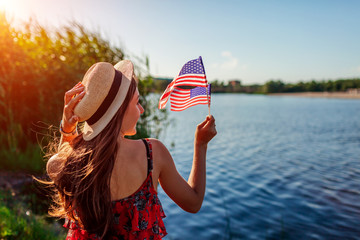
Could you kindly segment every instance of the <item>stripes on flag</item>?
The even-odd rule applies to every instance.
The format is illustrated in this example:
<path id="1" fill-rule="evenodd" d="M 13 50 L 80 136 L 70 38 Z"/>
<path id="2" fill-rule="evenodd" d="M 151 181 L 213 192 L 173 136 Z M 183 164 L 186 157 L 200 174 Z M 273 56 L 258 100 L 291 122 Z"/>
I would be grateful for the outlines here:
<path id="1" fill-rule="evenodd" d="M 177 76 L 174 86 L 193 86 L 206 87 L 207 84 L 206 77 L 204 74 L 198 75 L 189 74 L 178 77 Z"/>
<path id="2" fill-rule="evenodd" d="M 203 65 L 201 56 L 198 58 L 190 61 L 185 64 L 180 71 L 180 72 L 176 78 L 169 84 L 164 92 L 160 98 L 159 104 L 158 108 L 161 109 L 165 108 L 165 107 L 170 95 L 172 95 L 172 94 L 174 90 L 178 86 L 187 86 L 202 87 L 206 87 L 207 85 L 205 70 Z"/>
<path id="3" fill-rule="evenodd" d="M 175 87 L 172 92 L 170 97 L 171 109 L 173 111 L 182 111 L 189 107 L 199 104 L 208 104 L 208 101 L 206 91 L 206 87 L 196 87 L 192 89 L 183 89 Z M 211 88 L 211 84 L 208 85 L 208 89 L 209 101 L 210 101 Z"/>
<path id="4" fill-rule="evenodd" d="M 158 108 L 161 109 L 165 108 L 167 102 L 170 95 L 174 88 L 174 85 L 175 81 L 172 81 L 167 87 L 166 89 L 160 98 L 159 104 Z"/>

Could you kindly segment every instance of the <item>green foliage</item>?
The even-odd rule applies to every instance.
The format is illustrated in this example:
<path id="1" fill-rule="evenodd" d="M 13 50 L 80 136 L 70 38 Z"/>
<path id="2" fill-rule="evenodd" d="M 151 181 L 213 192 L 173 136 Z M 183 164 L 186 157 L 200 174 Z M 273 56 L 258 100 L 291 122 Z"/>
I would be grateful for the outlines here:
<path id="1" fill-rule="evenodd" d="M 224 81 L 215 80 L 211 82 L 211 92 L 214 93 L 262 93 L 262 90 L 263 86 L 258 84 L 247 85 L 243 85 L 240 80 L 237 80 L 231 81 L 227 84 L 224 83 Z"/>
<path id="2" fill-rule="evenodd" d="M 285 84 L 281 81 L 279 80 L 275 81 L 271 80 L 271 81 L 265 83 L 263 87 L 263 92 L 282 92 L 284 88 Z"/>
<path id="3" fill-rule="evenodd" d="M 60 28 L 51 31 L 33 21 L 25 22 L 21 29 L 15 29 L 7 20 L 5 14 L 0 12 L 0 158 L 0 167 L 10 170 L 15 168 L 38 172 L 45 167 L 39 156 L 39 149 L 35 146 L 42 134 L 47 135 L 48 129 L 39 127 L 39 122 L 43 122 L 47 125 L 58 126 L 62 114 L 64 93 L 80 81 L 87 70 L 92 64 L 102 61 L 114 64 L 124 58 L 124 52 L 119 48 L 113 46 L 98 33 L 89 31 L 81 25 L 74 22 Z M 139 137 L 146 137 L 156 135 L 157 130 L 148 131 L 148 122 L 154 119 L 166 120 L 166 115 L 165 111 L 154 112 L 156 104 L 147 100 L 147 96 L 152 88 L 153 80 L 148 73 L 149 59 L 136 58 L 136 65 L 140 81 L 139 90 L 142 97 L 141 101 L 146 112 L 141 118 L 138 128 Z M 144 71 L 148 72 L 142 77 Z"/>
<path id="4" fill-rule="evenodd" d="M 0 151 L 0 169 L 14 171 L 21 171 L 31 173 L 33 174 L 42 172 L 44 168 L 44 162 L 42 159 L 42 154 L 40 149 L 38 145 L 34 144 L 29 144 L 26 148 L 20 151 L 19 148 L 12 148 L 8 149 L 2 148 Z"/>
<path id="5" fill-rule="evenodd" d="M 15 29 L 6 20 L 4 14 L 0 14 L 0 67 L 0 115 L 0 127 L 2 131 L 9 131 L 9 123 L 14 122 L 20 124 L 24 136 L 19 142 L 19 147 L 24 149 L 29 141 L 35 144 L 37 136 L 30 130 L 34 128 L 33 124 L 41 121 L 57 125 L 61 117 L 64 92 L 81 80 L 83 75 L 90 66 L 96 62 L 103 61 L 115 63 L 123 58 L 124 54 L 120 49 L 113 47 L 97 33 L 90 32 L 77 23 L 73 23 L 58 30 L 50 31 L 36 23 L 32 22 L 25 23 L 22 30 Z"/>
<path id="6" fill-rule="evenodd" d="M 137 134 L 129 138 L 136 139 L 152 137 L 158 138 L 162 130 L 166 128 L 169 124 L 168 117 L 166 109 L 158 110 L 158 98 L 151 92 L 156 91 L 153 77 L 149 73 L 149 62 L 148 58 L 144 58 L 147 60 L 144 64 L 146 68 L 145 74 L 144 78 L 141 74 L 141 72 L 137 74 L 141 80 L 139 83 L 138 88 L 140 96 L 140 103 L 144 109 L 144 113 L 142 114 L 137 124 Z"/>
<path id="7" fill-rule="evenodd" d="M 4 169 L 14 171 L 25 171 L 31 173 L 38 173 L 42 171 L 44 166 L 44 161 L 42 160 L 42 156 L 41 151 L 37 144 L 33 143 L 29 143 L 23 147 L 20 146 L 21 142 L 23 138 L 23 134 L 22 129 L 20 124 L 15 122 L 10 122 L 8 128 L 9 131 L 3 132 L 0 135 L 0 141 L 3 145 L 0 148 L 0 169 Z"/>
<path id="8" fill-rule="evenodd" d="M 302 92 L 321 92 L 325 91 L 332 92 L 341 91 L 345 91 L 352 88 L 360 88 L 360 78 L 355 78 L 353 79 L 343 79 L 323 81 L 319 81 L 313 80 L 306 82 L 301 81 L 297 83 L 285 83 L 281 80 L 272 80 L 268 81 L 263 85 L 258 84 L 248 85 L 233 86 L 230 81 L 228 85 L 218 80 L 211 82 L 212 86 L 212 92 L 215 93 L 236 92 L 241 93 L 267 93 Z"/>
<path id="9" fill-rule="evenodd" d="M 318 81 L 312 80 L 308 82 L 299 82 L 294 84 L 290 83 L 285 84 L 281 80 L 275 81 L 269 81 L 265 83 L 263 89 L 264 93 L 268 93 L 291 92 L 320 92 L 327 91 L 331 92 L 340 91 L 345 91 L 351 88 L 360 88 L 360 79 L 356 78 L 352 79 L 339 79 L 334 81 L 330 80 L 326 81 Z"/>
<path id="10" fill-rule="evenodd" d="M 34 214 L 23 202 L 19 201 L 12 196 L 11 192 L 7 191 L 0 191 L 0 239 L 50 239 L 48 240 L 57 239 L 65 239 L 65 234 L 62 228 L 58 222 L 52 223 L 47 222 L 45 218 Z"/>

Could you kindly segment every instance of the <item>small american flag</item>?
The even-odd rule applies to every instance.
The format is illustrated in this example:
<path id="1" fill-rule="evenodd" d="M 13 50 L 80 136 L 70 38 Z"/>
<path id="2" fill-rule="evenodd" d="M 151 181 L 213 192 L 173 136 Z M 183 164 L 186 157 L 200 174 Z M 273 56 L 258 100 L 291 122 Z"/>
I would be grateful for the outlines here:
<path id="1" fill-rule="evenodd" d="M 208 84 L 208 88 L 204 87 L 196 87 L 192 89 L 183 89 L 175 87 L 170 97 L 171 109 L 173 111 L 182 111 L 189 107 L 199 104 L 208 104 L 208 98 L 209 96 L 209 101 L 210 103 L 211 85 L 212 84 Z M 207 96 L 206 90 L 208 90 L 208 94 Z"/>
<path id="2" fill-rule="evenodd" d="M 177 86 L 186 86 L 205 87 L 207 86 L 207 82 L 206 77 L 205 70 L 203 65 L 201 56 L 198 58 L 190 61 L 185 64 L 178 75 L 167 87 L 160 99 L 158 108 L 161 109 L 165 108 L 167 102 L 169 98 L 169 97 Z"/>

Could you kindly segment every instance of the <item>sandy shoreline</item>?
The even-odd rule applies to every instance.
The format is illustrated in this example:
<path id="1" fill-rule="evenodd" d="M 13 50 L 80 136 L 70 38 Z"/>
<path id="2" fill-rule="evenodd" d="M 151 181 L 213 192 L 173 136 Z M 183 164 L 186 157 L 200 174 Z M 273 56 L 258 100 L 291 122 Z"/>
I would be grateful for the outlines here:
<path id="1" fill-rule="evenodd" d="M 297 92 L 295 93 L 272 93 L 267 95 L 272 96 L 286 96 L 301 97 L 320 98 L 335 98 L 354 99 L 360 99 L 360 94 L 358 93 L 338 92 Z"/>

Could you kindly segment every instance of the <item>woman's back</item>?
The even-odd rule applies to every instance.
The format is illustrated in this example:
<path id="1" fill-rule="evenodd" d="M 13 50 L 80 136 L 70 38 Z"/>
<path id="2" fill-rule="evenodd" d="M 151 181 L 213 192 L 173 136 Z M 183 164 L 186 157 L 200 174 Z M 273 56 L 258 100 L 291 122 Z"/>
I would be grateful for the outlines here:
<path id="1" fill-rule="evenodd" d="M 117 198 L 112 201 L 112 205 L 114 217 L 112 229 L 108 235 L 110 239 L 160 239 L 167 234 L 164 224 L 162 220 L 165 216 L 160 201 L 157 196 L 157 193 L 153 185 L 152 171 L 153 169 L 152 146 L 151 142 L 147 139 L 142 141 L 138 140 L 134 146 L 141 146 L 137 143 L 141 143 L 143 148 L 146 149 L 143 157 L 145 161 L 146 176 L 142 183 L 129 195 L 125 197 Z M 100 239 L 96 234 L 90 234 L 81 228 L 78 223 L 71 221 L 67 221 L 64 225 L 69 231 L 66 240 L 81 239 Z M 122 158 L 123 161 L 134 167 L 138 164 L 139 159 L 141 163 L 141 157 L 136 155 L 132 165 L 128 158 Z M 127 174 L 128 177 L 136 181 L 139 175 L 135 174 Z M 117 187 L 116 182 L 119 178 L 115 176 L 111 179 L 114 181 L 113 188 Z M 114 176 L 118 172 L 126 172 L 120 169 L 113 172 Z M 117 191 L 121 195 L 113 195 L 116 196 L 125 195 Z M 139 154 L 144 152 L 138 150 Z M 131 190 L 132 192 L 132 188 L 127 188 Z M 120 164 L 122 163 L 119 158 Z"/>
<path id="2" fill-rule="evenodd" d="M 147 177 L 147 158 L 146 149 L 143 142 L 140 140 L 136 140 L 122 139 L 119 145 L 120 146 L 117 154 L 111 178 L 110 186 L 111 194 L 111 199 L 116 200 L 124 198 L 131 195 L 133 193 L 141 186 Z M 156 173 L 153 178 L 157 182 Z M 157 183 L 154 186 L 156 191 L 157 187 Z"/>

